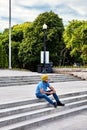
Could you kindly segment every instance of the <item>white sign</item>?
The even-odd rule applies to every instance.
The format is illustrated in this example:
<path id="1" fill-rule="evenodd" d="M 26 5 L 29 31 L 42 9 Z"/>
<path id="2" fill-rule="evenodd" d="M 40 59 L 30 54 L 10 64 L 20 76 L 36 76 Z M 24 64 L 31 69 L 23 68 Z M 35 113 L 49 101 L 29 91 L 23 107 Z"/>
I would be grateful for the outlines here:
<path id="1" fill-rule="evenodd" d="M 46 51 L 45 54 L 45 63 L 47 63 L 48 65 L 49 61 L 49 51 Z M 41 60 L 41 63 L 44 63 L 44 51 L 41 51 L 41 58 L 40 56 Z"/>

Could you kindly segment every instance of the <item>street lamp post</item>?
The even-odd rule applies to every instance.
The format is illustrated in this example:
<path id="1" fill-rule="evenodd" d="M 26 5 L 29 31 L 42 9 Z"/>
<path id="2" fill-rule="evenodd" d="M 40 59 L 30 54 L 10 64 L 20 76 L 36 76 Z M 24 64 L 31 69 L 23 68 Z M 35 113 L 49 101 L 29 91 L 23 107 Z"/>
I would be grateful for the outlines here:
<path id="1" fill-rule="evenodd" d="M 9 0 L 9 69 L 11 69 L 11 0 Z"/>
<path id="2" fill-rule="evenodd" d="M 44 35 L 44 64 L 43 71 L 41 72 L 46 73 L 46 35 L 47 25 L 45 24 L 43 25 Z"/>

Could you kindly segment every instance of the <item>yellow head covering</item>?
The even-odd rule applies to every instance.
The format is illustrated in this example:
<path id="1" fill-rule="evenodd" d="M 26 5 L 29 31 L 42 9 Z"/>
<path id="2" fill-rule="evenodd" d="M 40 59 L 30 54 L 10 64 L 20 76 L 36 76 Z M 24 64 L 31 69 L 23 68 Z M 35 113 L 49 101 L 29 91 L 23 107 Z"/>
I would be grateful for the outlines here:
<path id="1" fill-rule="evenodd" d="M 46 74 L 45 74 L 41 76 L 41 80 L 44 81 L 46 81 L 48 79 L 48 75 Z"/>

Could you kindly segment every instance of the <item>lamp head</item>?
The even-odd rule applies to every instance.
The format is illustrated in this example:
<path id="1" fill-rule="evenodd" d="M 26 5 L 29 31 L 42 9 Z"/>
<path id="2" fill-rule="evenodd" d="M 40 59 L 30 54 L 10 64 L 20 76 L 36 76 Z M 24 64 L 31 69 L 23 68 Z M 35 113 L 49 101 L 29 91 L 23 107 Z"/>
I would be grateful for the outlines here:
<path id="1" fill-rule="evenodd" d="M 45 23 L 43 26 L 44 31 L 45 30 L 47 29 L 47 25 Z"/>

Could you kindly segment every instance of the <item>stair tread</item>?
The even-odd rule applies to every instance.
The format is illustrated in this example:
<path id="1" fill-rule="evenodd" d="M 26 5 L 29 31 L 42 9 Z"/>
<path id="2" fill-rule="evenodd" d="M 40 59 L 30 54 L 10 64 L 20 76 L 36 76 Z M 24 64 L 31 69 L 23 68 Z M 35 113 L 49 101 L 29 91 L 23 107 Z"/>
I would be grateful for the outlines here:
<path id="1" fill-rule="evenodd" d="M 47 115 L 42 117 L 38 117 L 34 119 L 32 119 L 28 121 L 23 121 L 19 123 L 11 124 L 13 125 L 5 126 L 0 128 L 2 130 L 6 130 L 13 129 L 17 127 L 20 127 L 25 125 L 29 125 L 31 123 L 39 122 L 40 121 L 48 119 L 53 118 L 56 116 L 56 117 L 59 116 L 70 113 L 81 110 L 86 109 L 87 109 L 87 105 L 83 105 L 85 106 L 81 106 L 78 108 L 73 108 L 69 110 L 62 111 L 58 113 L 54 114 L 54 113 L 50 115 Z"/>
<path id="2" fill-rule="evenodd" d="M 69 103 L 67 103 L 68 105 L 77 104 L 85 102 L 87 102 L 87 99 L 83 99 L 85 100 L 73 102 Z"/>
<path id="3" fill-rule="evenodd" d="M 4 77 L 0 77 L 0 86 L 4 87 L 7 86 L 21 85 L 34 84 L 38 83 L 40 80 L 40 76 L 42 75 L 37 74 L 39 75 L 33 76 L 35 75 L 31 76 L 14 76 Z M 50 83 L 51 82 L 62 82 L 66 81 L 64 82 L 69 81 L 76 81 L 83 80 L 79 78 L 69 74 L 49 74 Z"/>
<path id="4" fill-rule="evenodd" d="M 0 104 L 1 106 L 4 105 L 7 105 L 14 104 L 12 105 L 16 104 L 20 104 L 20 102 L 22 106 L 23 104 L 23 102 L 30 102 L 31 104 L 31 101 L 35 101 L 36 102 L 37 101 L 42 102 L 44 100 L 40 99 L 34 98 L 32 99 L 25 99 L 17 101 L 11 101 L 6 103 L 2 103 Z M 78 97 L 84 95 L 86 96 L 87 94 L 86 95 L 87 91 L 82 91 L 73 93 L 69 93 L 63 94 L 58 96 L 62 98 L 61 99 L 65 98 L 64 99 L 70 97 L 68 98 Z M 67 96 L 68 96 L 69 97 L 67 97 Z M 25 104 L 24 103 L 24 105 L 25 105 Z M 6 106 L 6 107 L 7 107 L 8 106 Z"/>
<path id="5" fill-rule="evenodd" d="M 7 112 L 19 109 L 24 109 L 25 108 L 37 106 L 41 105 L 45 105 L 47 103 L 45 102 L 39 102 L 39 101 L 36 103 L 28 104 L 17 106 L 12 106 L 14 107 L 0 109 L 0 113 Z M 78 98 L 82 98 L 87 97 L 87 95 L 85 94 L 83 95 L 77 95 L 73 97 L 66 97 L 62 99 L 61 97 L 61 101 L 64 101 Z M 26 101 L 26 100 L 25 99 L 25 101 Z"/>
<path id="6" fill-rule="evenodd" d="M 51 107 L 47 107 L 42 109 L 36 110 L 31 111 L 18 114 L 12 115 L 5 117 L 0 118 L 0 122 L 7 120 L 11 120 L 17 118 L 19 118 L 25 116 L 34 114 L 47 111 L 48 110 L 53 110 L 55 108 Z M 66 106 L 74 105 L 74 104 L 78 105 L 80 103 L 87 102 L 87 100 L 82 100 L 84 101 L 79 101 L 71 103 L 67 103 Z M 77 105 L 77 107 L 78 107 L 78 106 Z M 62 110 L 62 109 L 61 108 L 61 110 Z M 60 112 L 60 111 L 59 110 L 59 112 Z"/>
<path id="7" fill-rule="evenodd" d="M 61 97 L 62 101 L 64 98 L 64 100 L 73 99 L 80 98 L 87 97 L 87 94 L 83 94 L 85 95 L 77 95 L 69 97 L 65 97 L 62 99 Z"/>
<path id="8" fill-rule="evenodd" d="M 40 110 L 35 110 L 31 112 L 31 111 L 20 114 L 10 115 L 12 116 L 4 117 L 0 118 L 0 122 L 7 120 L 15 119 L 16 118 L 29 115 L 32 114 L 30 115 L 35 114 L 39 112 L 44 112 L 45 111 L 55 109 L 52 107 L 47 107 L 49 108 L 38 109 Z"/>
<path id="9" fill-rule="evenodd" d="M 0 113 L 2 112 L 6 112 L 14 110 L 27 108 L 29 107 L 33 107 L 41 105 L 45 105 L 47 103 L 43 102 L 38 102 L 40 103 L 37 103 L 25 105 L 18 106 L 9 108 L 2 109 L 1 108 Z"/>

